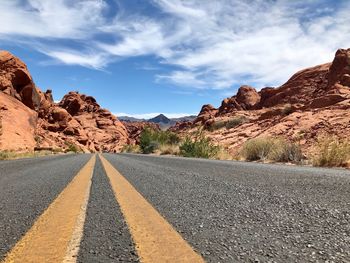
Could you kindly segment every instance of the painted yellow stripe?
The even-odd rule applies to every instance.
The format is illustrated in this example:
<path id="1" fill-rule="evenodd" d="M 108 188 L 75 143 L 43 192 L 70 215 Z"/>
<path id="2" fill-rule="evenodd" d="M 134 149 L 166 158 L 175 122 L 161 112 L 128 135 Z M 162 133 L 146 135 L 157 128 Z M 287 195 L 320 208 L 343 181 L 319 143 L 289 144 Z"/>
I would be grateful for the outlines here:
<path id="1" fill-rule="evenodd" d="M 190 263 L 204 262 L 203 258 L 195 252 L 187 242 L 176 231 L 142 196 L 104 157 L 100 155 L 104 168 L 109 179 L 116 198 L 120 206 L 125 218 L 136 246 L 136 249 L 140 258 L 141 262 L 146 263 L 163 262 L 161 263 L 169 262 L 173 263 L 180 262 L 192 262 Z"/>
<path id="2" fill-rule="evenodd" d="M 4 261 L 5 263 L 12 262 L 38 263 L 47 262 L 53 263 L 62 261 L 71 262 L 72 255 L 78 250 L 71 248 L 72 244 L 80 243 L 79 235 L 82 231 L 83 225 L 82 218 L 85 219 L 86 207 L 88 196 L 90 190 L 91 180 L 95 163 L 96 157 L 93 156 L 48 208 L 44 212 L 37 220 L 32 227 L 7 255 Z"/>

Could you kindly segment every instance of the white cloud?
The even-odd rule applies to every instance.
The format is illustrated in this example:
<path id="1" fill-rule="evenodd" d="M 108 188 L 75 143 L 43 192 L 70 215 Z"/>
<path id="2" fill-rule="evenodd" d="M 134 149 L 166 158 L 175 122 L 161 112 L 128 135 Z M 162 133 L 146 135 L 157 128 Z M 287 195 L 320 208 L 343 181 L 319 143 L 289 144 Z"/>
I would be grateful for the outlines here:
<path id="1" fill-rule="evenodd" d="M 84 39 L 88 38 L 96 32 L 95 28 L 105 23 L 102 13 L 107 4 L 101 0 L 68 1 L 64 0 L 47 1 L 45 0 L 29 0 L 25 1 L 15 0 L 0 0 L 0 8 L 2 11 L 0 18 L 0 34 L 7 34 L 23 36 L 56 39 L 54 38 Z"/>
<path id="2" fill-rule="evenodd" d="M 0 17 L 0 40 L 27 43 L 60 63 L 73 64 L 96 69 L 106 68 L 108 64 L 123 58 L 150 55 L 158 59 L 159 65 L 171 65 L 174 69 L 155 76 L 156 81 L 167 81 L 177 85 L 198 88 L 227 89 L 243 84 L 255 85 L 259 87 L 282 84 L 295 72 L 301 68 L 331 61 L 336 49 L 350 45 L 350 1 L 339 1 L 335 4 L 322 5 L 323 0 L 290 1 L 284 0 L 219 0 L 213 1 L 191 0 L 149 0 L 158 10 L 158 15 L 130 11 L 124 1 L 119 1 L 119 12 L 113 17 L 106 17 L 105 12 L 109 7 L 108 2 L 101 0 L 81 0 L 77 1 L 63 0 L 50 1 L 40 0 L 27 0 L 24 6 L 22 0 L 1 0 L 0 9 L 5 10 Z M 99 38 L 103 34 L 108 38 Z"/>
<path id="3" fill-rule="evenodd" d="M 87 53 L 83 52 L 80 52 L 72 50 L 67 50 L 63 49 L 54 51 L 56 50 L 49 51 L 51 50 L 45 50 L 47 51 L 41 50 L 41 51 L 52 58 L 56 59 L 56 60 L 68 65 L 78 65 L 95 69 L 103 69 L 106 64 L 107 62 L 108 64 L 107 54 L 96 52 L 98 53 L 92 52 Z"/>
<path id="4" fill-rule="evenodd" d="M 114 113 L 117 117 L 120 116 L 126 116 L 135 118 L 140 119 L 149 119 L 157 116 L 160 114 L 164 114 L 166 117 L 171 118 L 177 118 L 194 115 L 196 115 L 199 113 L 141 113 L 137 114 L 121 113 Z"/>

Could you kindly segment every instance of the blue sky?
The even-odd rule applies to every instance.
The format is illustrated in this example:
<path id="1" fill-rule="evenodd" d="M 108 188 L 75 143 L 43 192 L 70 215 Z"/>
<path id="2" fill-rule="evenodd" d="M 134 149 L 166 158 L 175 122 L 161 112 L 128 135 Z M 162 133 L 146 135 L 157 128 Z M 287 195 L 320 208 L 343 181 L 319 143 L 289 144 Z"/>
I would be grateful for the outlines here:
<path id="1" fill-rule="evenodd" d="M 67 91 L 76 90 L 94 96 L 102 106 L 117 114 L 127 114 L 131 116 L 150 117 L 158 113 L 164 113 L 172 117 L 190 114 L 197 114 L 203 104 L 210 103 L 218 107 L 223 98 L 234 95 L 240 85 L 247 84 L 258 88 L 281 85 L 295 72 L 303 68 L 331 61 L 337 49 L 350 47 L 350 1 L 302 0 L 214 0 L 84 0 L 1 0 L 0 33 L 0 48 L 10 51 L 26 62 L 37 85 L 42 89 L 53 89 L 55 99 L 59 100 Z"/>

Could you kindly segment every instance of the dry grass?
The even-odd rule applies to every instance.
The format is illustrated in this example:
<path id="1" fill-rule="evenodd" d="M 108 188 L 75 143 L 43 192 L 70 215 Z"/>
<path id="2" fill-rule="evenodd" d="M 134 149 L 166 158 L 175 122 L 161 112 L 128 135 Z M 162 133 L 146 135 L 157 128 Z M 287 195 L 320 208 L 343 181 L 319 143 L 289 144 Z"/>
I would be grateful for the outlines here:
<path id="1" fill-rule="evenodd" d="M 125 144 L 127 145 L 124 145 L 121 151 L 121 152 L 128 153 L 141 153 L 141 150 L 139 145 Z"/>
<path id="2" fill-rule="evenodd" d="M 336 137 L 325 137 L 323 138 L 319 138 L 316 146 L 317 154 L 313 157 L 312 162 L 314 166 L 329 167 L 343 167 L 348 165 L 350 160 L 350 142 L 347 140 L 341 140 Z"/>
<path id="3" fill-rule="evenodd" d="M 55 152 L 50 151 L 46 151 L 28 152 L 24 152 L 18 153 L 20 152 L 6 151 L 0 151 L 0 160 L 7 160 L 25 158 L 31 158 L 45 156 L 55 154 Z"/>
<path id="4" fill-rule="evenodd" d="M 277 162 L 286 162 L 299 163 L 303 159 L 303 155 L 299 145 L 294 143 L 289 142 L 281 138 L 263 137 L 261 138 L 255 138 L 248 141 L 244 144 L 241 151 L 241 155 L 245 160 L 250 161 L 265 161 L 267 160 Z"/>
<path id="5" fill-rule="evenodd" d="M 216 153 L 215 159 L 222 160 L 233 160 L 235 159 L 234 156 L 227 152 L 225 149 L 221 148 L 220 149 L 217 154 Z"/>
<path id="6" fill-rule="evenodd" d="M 162 144 L 164 145 L 160 145 L 156 151 L 156 154 L 165 155 L 179 155 L 180 153 L 179 145 L 169 144 Z"/>
<path id="7" fill-rule="evenodd" d="M 215 122 L 210 126 L 208 128 L 209 131 L 213 131 L 218 130 L 223 128 L 230 129 L 238 126 L 246 122 L 247 122 L 247 118 L 244 116 L 237 116 L 235 117 L 225 121 L 221 121 Z"/>

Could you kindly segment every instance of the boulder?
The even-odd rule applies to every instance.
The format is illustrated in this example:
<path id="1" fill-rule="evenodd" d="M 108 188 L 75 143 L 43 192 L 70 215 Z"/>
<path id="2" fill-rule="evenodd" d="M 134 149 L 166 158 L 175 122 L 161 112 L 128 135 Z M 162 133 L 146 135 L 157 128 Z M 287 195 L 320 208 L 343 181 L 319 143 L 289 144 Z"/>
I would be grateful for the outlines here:
<path id="1" fill-rule="evenodd" d="M 252 87 L 245 85 L 240 87 L 235 98 L 237 102 L 241 107 L 241 108 L 245 110 L 249 110 L 254 109 L 257 104 L 259 103 L 261 98 L 259 93 Z"/>
<path id="2" fill-rule="evenodd" d="M 335 84 L 340 82 L 340 81 L 344 80 L 344 75 L 350 74 L 350 49 L 339 49 L 336 53 L 336 54 L 331 66 L 330 65 L 328 76 L 327 75 L 328 81 L 328 86 L 327 84 L 328 89 L 331 89 Z M 345 82 L 347 78 L 348 77 L 345 77 Z"/>

